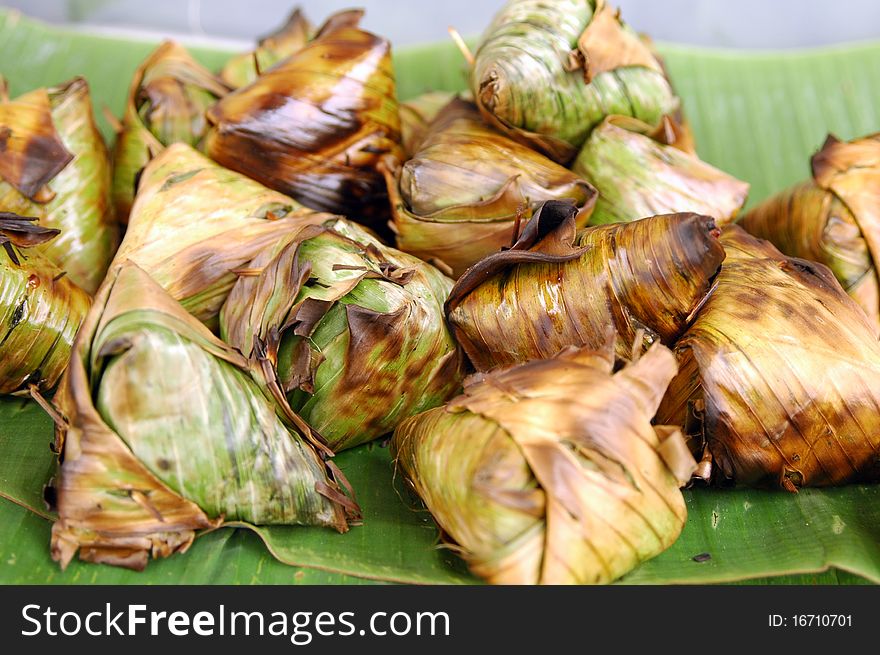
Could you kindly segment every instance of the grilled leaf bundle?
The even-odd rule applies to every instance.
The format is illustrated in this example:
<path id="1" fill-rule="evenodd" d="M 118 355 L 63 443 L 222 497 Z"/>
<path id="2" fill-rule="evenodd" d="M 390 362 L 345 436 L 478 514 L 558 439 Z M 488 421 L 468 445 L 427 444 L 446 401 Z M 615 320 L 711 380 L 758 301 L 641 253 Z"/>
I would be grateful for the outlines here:
<path id="1" fill-rule="evenodd" d="M 456 98 L 443 109 L 428 130 L 417 153 L 396 172 L 388 172 L 387 177 L 398 247 L 425 260 L 439 259 L 450 267 L 456 277 L 482 258 L 512 244 L 517 229 L 528 220 L 539 203 L 546 200 L 570 198 L 578 209 L 577 226 L 584 226 L 596 200 L 596 191 L 590 184 L 555 162 L 493 130 L 485 124 L 472 104 Z"/>
<path id="2" fill-rule="evenodd" d="M 422 94 L 411 100 L 399 104 L 399 113 L 401 128 L 401 145 L 407 158 L 411 157 L 417 152 L 426 133 L 439 112 L 451 102 L 456 95 L 449 92 L 433 91 Z"/>
<path id="3" fill-rule="evenodd" d="M 687 481 L 695 465 L 678 428 L 651 425 L 651 419 L 677 366 L 670 351 L 657 343 L 636 363 L 612 374 L 614 359 L 610 347 L 604 353 L 568 348 L 553 357 L 469 378 L 463 394 L 448 404 L 404 421 L 396 430 L 391 445 L 396 462 L 444 532 L 452 538 L 473 572 L 493 583 L 518 584 L 607 583 L 669 547 L 677 538 L 687 517 L 680 485 Z"/>
<path id="4" fill-rule="evenodd" d="M 213 126 L 207 138 L 207 153 L 218 162 L 295 198 L 305 206 L 345 215 L 365 222 L 378 231 L 385 230 L 388 211 L 384 181 L 376 166 L 383 156 L 400 157 L 400 124 L 388 41 L 356 27 L 362 12 L 352 11 L 330 18 L 312 42 L 292 56 L 261 75 L 255 82 L 226 96 L 207 113 Z"/>
<path id="5" fill-rule="evenodd" d="M 812 179 L 796 185 L 770 198 L 751 210 L 742 218 L 741 225 L 751 234 L 770 241 L 785 254 L 818 262 L 828 266 L 846 291 L 865 310 L 876 332 L 880 333 L 880 276 L 876 264 L 880 255 L 880 133 L 848 142 L 842 142 L 831 136 L 812 158 Z"/>
<path id="6" fill-rule="evenodd" d="M 314 31 L 312 26 L 298 6 L 279 29 L 260 40 L 255 50 L 234 56 L 225 64 L 220 74 L 222 80 L 233 89 L 242 87 L 254 81 L 262 71 L 266 71 L 272 66 L 298 51 L 308 43 Z"/>
<path id="7" fill-rule="evenodd" d="M 40 247 L 77 285 L 92 294 L 101 282 L 119 242 L 118 227 L 113 219 L 111 203 L 111 169 L 108 151 L 94 121 L 88 83 L 80 77 L 58 86 L 34 90 L 11 101 L 0 99 L 0 211 L 39 218 L 40 225 L 60 230 L 59 236 Z"/>
<path id="8" fill-rule="evenodd" d="M 780 486 L 793 491 L 802 486 L 821 486 L 880 479 L 880 428 L 880 342 L 865 315 L 824 265 L 784 256 L 770 244 L 749 235 L 733 225 L 720 238 L 728 254 L 712 290 L 690 328 L 676 346 L 681 372 L 672 382 L 658 414 L 658 420 L 685 425 L 695 441 L 705 441 L 705 463 L 714 468 L 703 476 L 744 485 Z"/>
<path id="9" fill-rule="evenodd" d="M 26 391 L 33 385 L 40 390 L 53 389 L 68 364 L 75 334 L 89 307 L 90 297 L 72 282 L 59 268 L 39 252 L 38 246 L 57 236 L 58 231 L 36 225 L 36 218 L 26 218 L 0 211 L 0 329 L 0 395 Z"/>
<path id="10" fill-rule="evenodd" d="M 577 210 L 570 201 L 547 201 L 527 225 L 519 241 L 510 249 L 485 258 L 459 278 L 446 303 L 447 316 L 456 338 L 478 371 L 551 356 L 567 345 L 601 348 L 610 329 L 618 331 L 617 355 L 624 360 L 643 345 L 659 341 L 671 346 L 687 328 L 689 317 L 703 299 L 725 256 L 712 218 L 688 213 L 657 216 L 634 222 L 588 228 L 576 235 L 575 218 Z"/>
<path id="11" fill-rule="evenodd" d="M 144 170 L 126 234 L 113 264 L 132 260 L 144 269 L 194 316 L 214 325 L 221 306 L 236 280 L 234 270 L 247 264 L 260 252 L 307 220 L 321 222 L 331 218 L 300 207 L 295 201 L 237 173 L 221 167 L 185 144 L 174 144 L 161 152 Z"/>
<path id="12" fill-rule="evenodd" d="M 266 383 L 240 354 L 221 342 L 176 303 L 137 266 L 129 263 L 110 272 L 77 338 L 70 369 L 59 391 L 59 410 L 66 419 L 59 424 L 59 444 L 63 446 L 62 462 L 56 482 L 58 517 L 52 531 L 52 555 L 64 568 L 78 550 L 81 559 L 141 569 L 151 556 L 167 556 L 188 547 L 198 529 L 214 527 L 225 521 L 244 521 L 256 524 L 295 524 L 325 526 L 344 532 L 358 507 L 344 495 L 318 450 L 324 448 L 311 434 L 293 429 L 295 417 L 281 414 L 265 389 Z"/>
<path id="13" fill-rule="evenodd" d="M 658 125 L 664 115 L 673 114 L 679 109 L 679 100 L 674 94 L 660 64 L 649 48 L 630 27 L 621 22 L 615 11 L 602 0 L 509 0 L 485 32 L 476 54 L 472 77 L 472 91 L 481 110 L 496 126 L 561 163 L 572 159 L 593 128 L 609 115 L 631 116 L 652 125 Z"/>
<path id="14" fill-rule="evenodd" d="M 643 217 L 664 213 L 690 211 L 713 217 L 720 226 L 731 222 L 747 199 L 749 185 L 700 160 L 695 154 L 682 151 L 676 143 L 665 143 L 666 130 L 656 133 L 643 123 L 620 117 L 610 117 L 593 131 L 578 155 L 572 167 L 573 172 L 591 182 L 600 194 L 589 223 L 594 225 L 630 221 Z"/>
<path id="15" fill-rule="evenodd" d="M 415 258 L 385 246 L 353 223 L 340 219 L 331 224 L 309 225 L 258 256 L 242 273 L 221 311 L 221 333 L 226 341 L 276 372 L 279 403 L 289 401 L 294 410 L 325 438 L 333 450 L 348 448 L 391 432 L 403 418 L 441 404 L 460 389 L 463 367 L 462 358 L 444 322 L 443 303 L 453 283 L 436 269 Z"/>
<path id="16" fill-rule="evenodd" d="M 166 146 L 179 142 L 200 148 L 208 128 L 205 115 L 208 108 L 229 91 L 228 86 L 193 59 L 184 47 L 174 41 L 165 41 L 137 69 L 131 83 L 122 122 L 116 144 L 114 161 L 113 200 L 117 217 L 123 223 L 127 222 L 136 190 L 138 176 L 150 160 Z"/>

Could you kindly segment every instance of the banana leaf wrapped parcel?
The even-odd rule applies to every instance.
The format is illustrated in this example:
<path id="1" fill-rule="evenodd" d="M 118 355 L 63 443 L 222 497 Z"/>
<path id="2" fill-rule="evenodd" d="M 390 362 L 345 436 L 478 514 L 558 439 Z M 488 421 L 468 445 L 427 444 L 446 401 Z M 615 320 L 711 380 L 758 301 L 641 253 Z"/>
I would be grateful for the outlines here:
<path id="1" fill-rule="evenodd" d="M 651 419 L 677 366 L 670 350 L 656 343 L 637 361 L 614 373 L 614 357 L 611 345 L 600 352 L 568 347 L 553 357 L 473 376 L 465 384 L 464 393 L 447 404 L 406 420 L 397 427 L 391 445 L 397 466 L 474 573 L 496 584 L 608 583 L 674 544 L 686 520 L 686 506 L 679 486 L 688 481 L 695 464 L 678 428 L 651 425 Z"/>
<path id="2" fill-rule="evenodd" d="M 604 0 L 508 0 L 484 34 L 476 52 L 471 82 L 475 99 L 482 112 L 496 127 L 561 163 L 567 163 L 573 158 L 593 128 L 609 115 L 631 116 L 653 126 L 658 126 L 663 117 L 677 113 L 680 104 L 650 46 L 635 33 Z"/>
<path id="3" fill-rule="evenodd" d="M 221 311 L 220 322 L 223 339 L 275 372 L 279 403 L 289 402 L 293 409 L 324 437 L 333 451 L 349 448 L 390 432 L 403 418 L 441 404 L 459 391 L 463 375 L 463 359 L 444 321 L 443 303 L 453 283 L 435 268 L 411 256 L 383 245 L 357 225 L 340 218 L 332 223 L 308 225 L 268 248 L 244 268 Z"/>
<path id="4" fill-rule="evenodd" d="M 35 247 L 57 236 L 59 231 L 35 225 L 36 220 L 0 211 L 0 319 L 0 395 L 29 391 L 32 386 L 43 392 L 54 388 L 68 364 L 75 335 L 89 308 L 91 298 Z"/>
<path id="5" fill-rule="evenodd" d="M 473 104 L 455 98 L 441 110 L 424 135 L 420 148 L 398 171 L 385 170 L 392 207 L 393 225 L 398 247 L 427 261 L 440 260 L 451 268 L 455 277 L 484 257 L 510 245 L 516 239 L 514 232 L 530 218 L 541 201 L 568 198 L 573 200 L 578 210 L 576 221 L 578 227 L 584 227 L 596 200 L 596 191 L 589 183 L 550 159 L 504 136 L 486 125 Z"/>
<path id="6" fill-rule="evenodd" d="M 233 56 L 227 62 L 220 73 L 220 78 L 232 89 L 240 88 L 254 81 L 262 71 L 266 71 L 275 64 L 298 51 L 313 37 L 314 28 L 298 6 L 280 28 L 271 34 L 259 40 L 257 48 L 252 51 Z"/>
<path id="7" fill-rule="evenodd" d="M 40 225 L 60 230 L 58 237 L 38 247 L 79 286 L 93 294 L 102 280 L 119 242 L 119 234 L 111 205 L 111 166 L 108 152 L 94 120 L 88 84 L 82 77 L 57 86 L 33 90 L 11 101 L 5 98 L 5 89 L 0 79 L 0 211 L 39 218 Z"/>
<path id="8" fill-rule="evenodd" d="M 334 478 L 334 466 L 324 459 L 326 449 L 297 417 L 285 413 L 271 400 L 266 381 L 239 353 L 217 339 L 135 265 L 128 262 L 111 270 L 76 340 L 70 368 L 56 398 L 59 410 L 58 441 L 62 461 L 54 484 L 58 516 L 52 530 L 52 556 L 64 568 L 78 551 L 81 559 L 142 570 L 151 557 L 165 557 L 188 548 L 198 530 L 216 527 L 226 522 L 326 526 L 344 533 L 358 509 Z"/>
<path id="9" fill-rule="evenodd" d="M 314 209 L 345 215 L 378 231 L 385 231 L 389 212 L 384 180 L 377 167 L 383 157 L 401 158 L 400 125 L 389 41 L 356 27 L 363 12 L 351 11 L 332 16 L 308 45 L 264 73 L 251 84 L 229 94 L 210 109 L 207 116 L 212 126 L 206 141 L 208 155 L 221 164 L 246 175 Z"/>
<path id="10" fill-rule="evenodd" d="M 844 143 L 831 135 L 812 159 L 812 178 L 783 191 L 758 205 L 744 215 L 740 223 L 751 234 L 769 241 L 785 254 L 818 262 L 828 266 L 846 291 L 865 310 L 876 332 L 880 333 L 880 276 L 876 263 L 880 257 L 880 134 L 875 134 Z"/>
<path id="11" fill-rule="evenodd" d="M 823 486 L 880 479 L 880 344 L 869 321 L 824 265 L 785 256 L 767 242 L 752 237 L 736 226 L 729 226 L 720 237 L 728 255 L 709 295 L 675 350 L 681 367 L 659 409 L 657 421 L 683 424 L 694 442 L 705 444 L 701 477 L 744 485 L 777 486 L 793 491 L 803 486 Z"/>
<path id="12" fill-rule="evenodd" d="M 165 41 L 138 67 L 131 82 L 121 124 L 118 128 L 114 159 L 113 200 L 117 218 L 121 223 L 127 223 L 136 190 L 138 176 L 152 157 L 156 156 L 164 147 L 178 142 L 201 148 L 208 127 L 205 115 L 208 108 L 229 91 L 229 87 L 195 60 L 183 46 L 173 41 Z"/>
<path id="13" fill-rule="evenodd" d="M 746 201 L 749 185 L 699 159 L 695 154 L 681 150 L 675 125 L 670 122 L 670 130 L 656 130 L 645 124 L 629 118 L 615 116 L 607 119 L 593 130 L 574 161 L 571 171 L 592 183 L 600 194 L 589 223 L 594 225 L 631 221 L 646 216 L 676 212 L 695 212 L 713 217 L 719 226 L 731 223 Z"/>
<path id="14" fill-rule="evenodd" d="M 418 150 L 430 124 L 434 121 L 438 113 L 454 99 L 455 93 L 441 91 L 431 91 L 422 94 L 410 100 L 399 103 L 399 115 L 401 127 L 401 145 L 406 157 L 411 158 Z"/>
<path id="15" fill-rule="evenodd" d="M 620 336 L 616 343 L 618 358 L 627 359 L 644 345 L 659 341 L 670 346 L 686 331 L 691 314 L 702 301 L 725 256 L 713 218 L 689 213 L 663 215 L 632 222 L 588 228 L 576 235 L 575 218 L 577 210 L 572 201 L 546 201 L 512 248 L 487 257 L 471 268 L 457 282 L 446 302 L 447 317 L 454 335 L 478 371 L 549 357 L 567 345 L 598 349 L 604 344 L 608 331 L 613 328 Z"/>
<path id="16" fill-rule="evenodd" d="M 259 253 L 285 235 L 298 229 L 304 221 L 323 222 L 333 217 L 303 208 L 291 198 L 268 189 L 248 178 L 218 165 L 189 146 L 178 143 L 168 147 L 149 163 L 141 176 L 138 194 L 124 238 L 113 265 L 129 260 L 136 263 L 197 318 L 216 327 L 217 314 L 236 279 L 234 270 L 247 264 Z"/>

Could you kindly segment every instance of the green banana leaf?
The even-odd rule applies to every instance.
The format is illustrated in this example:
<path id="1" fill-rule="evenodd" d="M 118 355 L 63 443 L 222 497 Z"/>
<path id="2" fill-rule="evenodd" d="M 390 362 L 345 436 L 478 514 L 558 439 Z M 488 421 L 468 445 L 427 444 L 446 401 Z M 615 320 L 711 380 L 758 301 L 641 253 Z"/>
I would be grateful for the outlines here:
<path id="1" fill-rule="evenodd" d="M 87 583 L 91 584 L 254 583 L 348 583 L 366 580 L 428 584 L 475 582 L 456 555 L 440 547 L 432 520 L 395 481 L 387 449 L 373 443 L 341 454 L 335 459 L 357 490 L 365 523 L 342 536 L 320 528 L 276 527 L 241 530 L 221 529 L 199 537 L 188 553 L 154 561 L 141 573 L 73 561 L 63 574 L 49 555 L 50 514 L 42 498 L 41 481 L 49 478 L 54 467 L 50 446 L 52 422 L 38 407 L 15 398 L 0 401 L 0 500 L 0 583 Z M 803 490 L 797 495 L 780 492 L 690 490 L 685 493 L 690 517 L 680 538 L 671 549 L 635 570 L 624 582 L 642 584 L 726 582 L 779 574 L 814 574 L 790 576 L 787 582 L 861 582 L 849 572 L 880 583 L 880 486 L 853 486 L 835 490 Z"/>
<path id="2" fill-rule="evenodd" d="M 395 480 L 387 450 L 374 443 L 342 454 L 336 460 L 357 490 L 366 523 L 343 536 L 309 528 L 223 529 L 199 537 L 188 553 L 153 563 L 142 573 L 74 562 L 63 574 L 48 553 L 50 523 L 41 488 L 53 470 L 51 421 L 36 405 L 16 399 L 3 399 L 0 408 L 0 583 L 276 583 L 280 584 L 388 582 L 433 583 L 474 583 L 457 556 L 439 546 L 435 525 Z M 808 175 L 806 163 L 830 131 L 844 140 L 880 129 L 880 43 L 783 53 L 745 53 L 666 45 L 660 48 L 694 130 L 700 158 L 752 184 L 750 205 Z M 694 489 L 686 492 L 689 520 L 676 545 L 623 578 L 626 583 L 782 582 L 787 583 L 880 583 L 880 486 L 852 486 L 839 489 L 803 490 L 798 493 Z M 0 9 L 0 62 L 16 62 L 3 70 L 14 94 L 81 74 L 89 80 L 96 105 L 120 114 L 132 72 L 157 42 L 134 42 L 60 30 Z M 429 90 L 466 89 L 466 65 L 452 43 L 403 49 L 395 54 L 399 94 L 404 100 Z M 218 68 L 230 53 L 196 48 L 193 56 L 212 70 Z M 99 111 L 104 136 L 113 135 Z"/>

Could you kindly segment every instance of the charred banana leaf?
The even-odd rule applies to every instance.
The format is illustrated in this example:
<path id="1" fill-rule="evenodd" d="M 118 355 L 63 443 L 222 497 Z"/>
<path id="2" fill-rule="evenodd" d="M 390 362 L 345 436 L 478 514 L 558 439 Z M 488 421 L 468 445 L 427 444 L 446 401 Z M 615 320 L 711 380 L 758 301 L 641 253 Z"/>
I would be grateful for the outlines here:
<path id="1" fill-rule="evenodd" d="M 464 361 L 444 322 L 443 303 L 453 283 L 436 269 L 414 257 L 385 246 L 354 224 L 341 219 L 325 226 L 310 225 L 257 257 L 242 273 L 221 311 L 221 333 L 225 340 L 275 373 L 279 403 L 286 402 L 326 439 L 333 450 L 346 449 L 388 433 L 404 418 L 441 404 L 460 390 Z"/>
<path id="2" fill-rule="evenodd" d="M 435 91 L 425 93 L 411 100 L 400 103 L 399 110 L 401 129 L 401 145 L 407 158 L 411 158 L 417 152 L 426 133 L 439 112 L 454 99 L 455 94 L 448 92 Z"/>
<path id="3" fill-rule="evenodd" d="M 596 200 L 596 191 L 590 184 L 555 162 L 488 127 L 472 104 L 456 98 L 442 110 L 424 137 L 419 151 L 396 172 L 388 171 L 387 178 L 398 247 L 427 261 L 440 260 L 451 268 L 455 277 L 484 257 L 512 244 L 518 232 L 542 201 L 570 198 L 578 209 L 576 220 L 578 227 L 584 227 Z"/>
<path id="4" fill-rule="evenodd" d="M 675 347 L 681 372 L 672 382 L 658 414 L 658 420 L 684 425 L 695 443 L 705 443 L 702 477 L 744 485 L 779 486 L 794 492 L 800 487 L 833 485 L 880 479 L 880 428 L 880 344 L 869 321 L 824 265 L 784 256 L 770 244 L 749 235 L 733 225 L 720 238 L 728 254 L 712 290 L 688 331 Z"/>
<path id="5" fill-rule="evenodd" d="M 39 218 L 40 225 L 60 230 L 58 237 L 40 246 L 41 250 L 63 270 L 73 282 L 92 294 L 101 282 L 119 243 L 119 232 L 114 220 L 111 204 L 111 169 L 108 151 L 94 121 L 88 84 L 80 77 L 59 86 L 34 90 L 12 101 L 0 100 L 0 210 Z"/>
<path id="6" fill-rule="evenodd" d="M 247 264 L 259 253 L 285 235 L 298 230 L 305 221 L 323 222 L 332 218 L 303 208 L 290 198 L 268 189 L 248 178 L 220 166 L 185 144 L 174 144 L 161 152 L 144 170 L 126 234 L 114 261 L 114 266 L 130 260 L 136 263 L 197 318 L 214 327 L 221 306 L 236 280 L 235 270 Z"/>
<path id="7" fill-rule="evenodd" d="M 357 28 L 362 12 L 352 11 L 333 16 L 306 47 L 261 75 L 255 82 L 228 95 L 208 111 L 208 118 L 213 126 L 207 138 L 207 153 L 215 160 L 295 199 L 306 206 L 351 217 L 379 231 L 385 231 L 389 212 L 384 180 L 376 167 L 383 156 L 400 157 L 400 127 L 389 41 Z"/>
<path id="8" fill-rule="evenodd" d="M 785 254 L 819 262 L 829 267 L 848 294 L 865 310 L 876 332 L 880 333 L 880 276 L 876 264 L 880 255 L 880 133 L 848 142 L 842 142 L 831 136 L 812 158 L 812 179 L 792 187 L 761 203 L 742 218 L 741 225 L 751 234 L 770 241 Z"/>
<path id="9" fill-rule="evenodd" d="M 569 347 L 552 358 L 470 377 L 463 394 L 448 404 L 404 421 L 397 429 L 391 444 L 397 465 L 475 573 L 493 583 L 512 584 L 609 583 L 670 546 L 677 538 L 686 520 L 686 508 L 679 486 L 687 481 L 695 465 L 678 428 L 651 425 L 651 419 L 677 366 L 670 351 L 657 343 L 636 363 L 612 374 L 614 359 L 610 348 L 598 353 Z"/>
<path id="10" fill-rule="evenodd" d="M 551 356 L 567 345 L 600 349 L 612 328 L 618 332 L 617 354 L 622 360 L 656 340 L 672 346 L 686 329 L 690 315 L 703 299 L 725 256 L 712 218 L 691 213 L 663 215 L 628 223 L 587 228 L 576 236 L 575 217 L 578 211 L 570 201 L 547 201 L 529 223 L 513 248 L 490 256 L 473 266 L 458 280 L 447 301 L 447 316 L 456 338 L 478 371 Z"/>
<path id="11" fill-rule="evenodd" d="M 254 81 L 259 75 L 280 61 L 297 52 L 305 46 L 313 36 L 314 28 L 298 6 L 288 18 L 285 24 L 272 34 L 261 39 L 255 50 L 232 57 L 225 65 L 220 74 L 221 79 L 230 87 L 234 89 L 242 87 Z"/>
<path id="12" fill-rule="evenodd" d="M 122 122 L 117 137 L 114 160 L 113 198 L 117 219 L 125 224 L 128 220 L 137 186 L 138 176 L 150 160 L 166 146 L 179 142 L 200 148 L 208 128 L 205 116 L 207 109 L 230 90 L 222 81 L 194 60 L 184 47 L 172 41 L 165 41 L 137 69 L 131 83 Z"/>
<path id="13" fill-rule="evenodd" d="M 38 246 L 57 236 L 58 231 L 36 225 L 36 218 L 27 218 L 0 211 L 0 347 L 0 394 L 27 392 L 32 386 L 42 391 L 54 388 L 68 364 L 74 337 L 89 308 L 90 297 L 72 282 L 57 266 L 40 253 Z"/>
<path id="14" fill-rule="evenodd" d="M 732 221 L 746 201 L 749 185 L 700 160 L 696 155 L 681 150 L 679 142 L 668 143 L 669 136 L 676 140 L 679 134 L 672 122 L 672 132 L 653 130 L 644 123 L 623 117 L 610 117 L 593 131 L 578 155 L 572 167 L 573 172 L 591 182 L 600 193 L 590 223 L 594 225 L 630 221 L 646 216 L 675 212 L 695 212 L 713 217 L 720 227 Z"/>
<path id="15" fill-rule="evenodd" d="M 609 115 L 631 116 L 656 127 L 664 116 L 674 114 L 680 106 L 660 65 L 647 44 L 602 0 L 509 0 L 486 31 L 476 53 L 472 77 L 472 90 L 482 112 L 499 128 L 559 162 L 566 163 L 572 159 L 593 128 Z"/>
<path id="16" fill-rule="evenodd" d="M 294 429 L 297 417 L 279 413 L 260 376 L 239 353 L 219 341 L 135 265 L 129 263 L 110 272 L 78 336 L 70 369 L 59 391 L 61 465 L 56 481 L 58 519 L 52 529 L 52 555 L 64 568 L 79 550 L 80 559 L 142 569 L 150 558 L 187 550 L 197 530 L 219 526 L 225 521 L 326 526 L 344 532 L 358 507 L 343 494 L 322 454 L 325 448 L 306 430 Z"/>

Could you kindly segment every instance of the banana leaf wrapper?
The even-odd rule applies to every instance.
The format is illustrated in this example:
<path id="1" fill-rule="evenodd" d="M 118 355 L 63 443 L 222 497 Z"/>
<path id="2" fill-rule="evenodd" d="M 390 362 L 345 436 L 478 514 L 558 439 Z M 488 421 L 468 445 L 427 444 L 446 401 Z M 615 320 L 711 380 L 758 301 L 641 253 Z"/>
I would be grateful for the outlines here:
<path id="1" fill-rule="evenodd" d="M 596 191 L 589 183 L 553 161 L 485 125 L 474 105 L 456 98 L 441 111 L 425 136 L 419 151 L 396 172 L 387 169 L 386 174 L 398 247 L 428 261 L 438 260 L 450 267 L 455 278 L 482 258 L 514 243 L 521 226 L 525 224 L 542 201 L 570 198 L 578 209 L 576 221 L 579 228 L 585 225 L 596 201 Z"/>
<path id="2" fill-rule="evenodd" d="M 357 28 L 362 11 L 351 11 L 332 17 L 306 47 L 266 72 L 251 84 L 228 95 L 209 110 L 208 118 L 213 126 L 207 137 L 207 153 L 215 160 L 293 198 L 312 209 L 341 214 L 364 223 L 379 232 L 387 233 L 389 210 L 384 180 L 377 167 L 383 157 L 401 158 L 400 125 L 389 41 Z"/>
<path id="3" fill-rule="evenodd" d="M 351 222 L 341 219 L 327 225 L 310 225 L 258 256 L 241 275 L 221 311 L 221 332 L 223 339 L 274 373 L 279 403 L 287 403 L 325 438 L 333 451 L 349 448 L 391 432 L 401 419 L 441 404 L 460 390 L 464 372 L 463 358 L 444 321 L 443 303 L 453 283 L 435 268 L 411 256 L 388 247 Z"/>
<path id="4" fill-rule="evenodd" d="M 399 105 L 399 113 L 401 128 L 401 145 L 406 157 L 411 158 L 418 150 L 424 137 L 433 121 L 444 107 L 456 97 L 454 93 L 442 91 L 431 91 L 420 95 Z"/>
<path id="5" fill-rule="evenodd" d="M 570 201 L 548 201 L 541 207 L 513 248 L 487 257 L 464 273 L 452 290 L 446 304 L 447 317 L 454 335 L 478 371 L 551 356 L 567 345 L 599 349 L 604 343 L 609 330 L 614 329 L 621 336 L 617 341 L 617 357 L 625 360 L 648 344 L 659 341 L 671 347 L 686 330 L 691 315 L 704 298 L 725 256 L 711 217 L 684 213 L 657 216 L 629 223 L 593 227 L 576 234 L 575 218 L 577 210 Z"/>
<path id="6" fill-rule="evenodd" d="M 248 85 L 256 79 L 262 71 L 265 71 L 280 61 L 297 52 L 305 46 L 313 36 L 314 28 L 298 6 L 279 29 L 259 41 L 257 48 L 252 51 L 231 57 L 220 73 L 220 77 L 230 88 L 235 89 Z"/>
<path id="7" fill-rule="evenodd" d="M 845 290 L 865 310 L 876 332 L 880 332 L 880 281 L 876 265 L 880 254 L 880 133 L 848 142 L 841 142 L 831 135 L 812 159 L 812 178 L 783 191 L 758 205 L 742 217 L 741 226 L 755 236 L 768 240 L 785 254 L 818 262 L 828 266 Z"/>
<path id="8" fill-rule="evenodd" d="M 82 78 L 76 78 L 59 86 L 33 90 L 11 101 L 0 100 L 0 211 L 39 218 L 40 225 L 60 230 L 58 237 L 38 247 L 79 286 L 93 294 L 103 277 L 119 243 L 119 230 L 113 218 L 111 203 L 111 167 L 108 151 L 94 121 L 88 83 Z"/>
<path id="9" fill-rule="evenodd" d="M 749 185 L 699 159 L 696 155 L 682 150 L 682 145 L 674 140 L 671 146 L 668 138 L 677 139 L 680 134 L 675 123 L 670 121 L 671 130 L 654 130 L 642 123 L 623 117 L 610 117 L 593 131 L 572 165 L 573 172 L 591 182 L 600 194 L 589 222 L 595 225 L 630 221 L 657 214 L 688 211 L 712 216 L 720 227 L 732 222 L 746 201 Z M 685 147 L 690 145 L 685 138 Z"/>
<path id="10" fill-rule="evenodd" d="M 681 489 L 696 465 L 678 428 L 651 425 L 651 419 L 677 366 L 669 349 L 657 343 L 638 361 L 613 374 L 613 351 L 596 352 L 568 347 L 552 358 L 474 376 L 467 381 L 463 394 L 446 405 L 406 420 L 396 429 L 391 445 L 397 467 L 420 496 L 451 543 L 477 575 L 497 584 L 536 584 L 609 583 L 669 547 L 677 538 L 687 517 Z"/>
<path id="11" fill-rule="evenodd" d="M 729 226 L 720 239 L 728 254 L 713 288 L 688 331 L 675 347 L 681 368 L 661 406 L 656 420 L 684 425 L 694 445 L 704 448 L 701 477 L 720 483 L 778 487 L 794 491 L 803 486 L 823 486 L 880 479 L 880 428 L 880 342 L 861 309 L 847 296 L 828 268 L 820 264 L 784 256 L 769 243 L 752 237 L 737 226 Z"/>
<path id="12" fill-rule="evenodd" d="M 36 225 L 36 218 L 26 218 L 0 211 L 0 347 L 0 395 L 27 392 L 32 386 L 41 391 L 54 389 L 68 363 L 75 335 L 89 308 L 90 296 L 76 285 L 50 260 L 42 255 L 38 246 L 57 236 L 58 231 Z"/>
<path id="13" fill-rule="evenodd" d="M 136 191 L 138 177 L 149 161 L 165 147 L 180 142 L 201 149 L 208 128 L 206 111 L 229 91 L 229 87 L 195 60 L 183 46 L 173 41 L 165 41 L 138 67 L 131 82 L 122 121 L 118 129 L 114 158 L 113 189 L 113 201 L 118 222 L 127 223 Z"/>
<path id="14" fill-rule="evenodd" d="M 58 392 L 58 445 L 62 460 L 55 484 L 58 519 L 52 530 L 52 556 L 64 568 L 78 551 L 80 559 L 142 570 L 151 557 L 164 557 L 189 548 L 197 530 L 215 528 L 226 522 L 325 526 L 344 532 L 358 509 L 334 479 L 333 466 L 323 458 L 327 450 L 295 415 L 286 415 L 275 405 L 261 375 L 237 352 L 217 339 L 134 264 L 128 263 L 110 271 L 76 340 L 71 366 Z"/>
<path id="15" fill-rule="evenodd" d="M 675 114 L 680 104 L 651 48 L 602 0 L 509 0 L 496 16 L 484 35 L 476 53 L 471 82 L 475 99 L 482 112 L 496 127 L 561 163 L 568 163 L 575 155 L 593 128 L 609 115 L 631 116 L 656 127 L 665 115 Z"/>
<path id="16" fill-rule="evenodd" d="M 303 208 L 293 200 L 237 173 L 221 167 L 186 144 L 172 144 L 148 164 L 141 177 L 139 191 L 125 236 L 114 261 L 114 266 L 130 260 L 136 263 L 198 319 L 216 329 L 218 312 L 236 280 L 235 270 L 245 265 L 284 235 L 298 230 L 304 221 L 322 222 L 332 218 Z"/>

